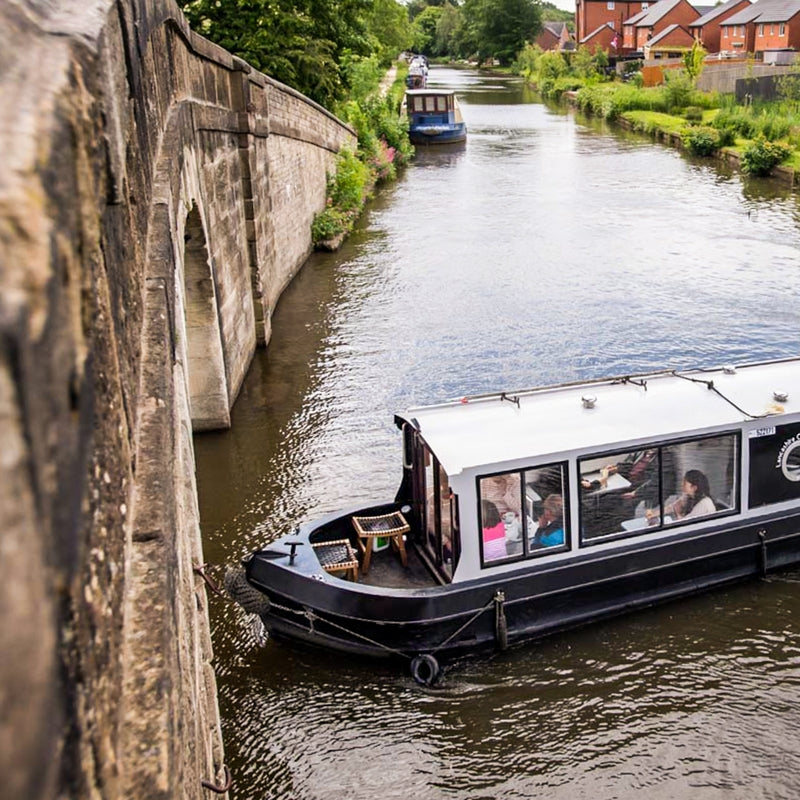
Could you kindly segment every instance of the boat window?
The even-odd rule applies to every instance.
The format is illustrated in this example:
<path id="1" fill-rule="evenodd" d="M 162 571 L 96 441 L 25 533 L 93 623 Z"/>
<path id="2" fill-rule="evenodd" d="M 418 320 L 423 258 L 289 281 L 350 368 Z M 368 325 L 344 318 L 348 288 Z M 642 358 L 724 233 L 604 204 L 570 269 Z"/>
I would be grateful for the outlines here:
<path id="1" fill-rule="evenodd" d="M 424 111 L 424 97 L 420 96 L 414 96 L 412 99 L 412 107 L 413 111 L 418 112 Z"/>
<path id="2" fill-rule="evenodd" d="M 647 526 L 646 510 L 658 505 L 660 498 L 660 456 L 658 448 L 626 451 L 600 457 L 580 460 L 579 467 L 581 502 L 581 523 L 582 539 L 587 540 L 598 538 Z"/>
<path id="3" fill-rule="evenodd" d="M 655 508 L 649 514 L 651 523 L 661 518 L 664 525 L 672 525 L 686 521 L 713 516 L 735 509 L 738 505 L 737 471 L 738 455 L 738 435 L 727 435 L 682 443 L 662 448 L 662 508 Z"/>
<path id="4" fill-rule="evenodd" d="M 785 425 L 760 427 L 749 432 L 749 506 L 753 508 L 800 498 L 800 423 Z"/>
<path id="5" fill-rule="evenodd" d="M 540 555 L 559 547 L 565 547 L 567 541 L 565 520 L 566 498 L 566 464 L 556 464 L 525 470 L 486 476 L 479 480 L 481 543 L 482 560 L 485 564 Z"/>
<path id="6" fill-rule="evenodd" d="M 738 493 L 739 438 L 737 434 L 728 434 L 579 460 L 579 471 L 581 494 L 581 537 L 583 542 L 625 535 L 638 531 L 643 532 L 736 511 L 739 506 Z"/>
<path id="7" fill-rule="evenodd" d="M 432 96 L 428 95 L 429 96 L 425 96 L 425 111 L 431 112 L 436 110 L 436 100 L 437 100 L 436 96 Z"/>

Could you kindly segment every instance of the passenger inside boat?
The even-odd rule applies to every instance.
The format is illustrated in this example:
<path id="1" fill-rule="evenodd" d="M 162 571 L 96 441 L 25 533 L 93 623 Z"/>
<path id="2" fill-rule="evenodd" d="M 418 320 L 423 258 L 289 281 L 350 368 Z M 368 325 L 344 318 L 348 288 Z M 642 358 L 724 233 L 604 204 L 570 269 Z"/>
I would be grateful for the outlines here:
<path id="1" fill-rule="evenodd" d="M 491 561 L 507 558 L 505 525 L 501 517 L 496 504 L 484 498 L 481 502 L 482 520 L 482 532 L 484 560 Z"/>
<path id="2" fill-rule="evenodd" d="M 579 460 L 581 495 L 581 536 L 584 541 L 625 534 L 658 525 L 668 526 L 695 519 L 729 512 L 738 505 L 736 464 L 738 459 L 739 439 L 735 434 L 724 434 L 636 451 L 618 453 Z"/>
<path id="3" fill-rule="evenodd" d="M 559 494 L 549 494 L 543 502 L 543 511 L 538 520 L 538 524 L 531 543 L 531 547 L 551 547 L 560 545 L 564 543 L 563 500 Z"/>

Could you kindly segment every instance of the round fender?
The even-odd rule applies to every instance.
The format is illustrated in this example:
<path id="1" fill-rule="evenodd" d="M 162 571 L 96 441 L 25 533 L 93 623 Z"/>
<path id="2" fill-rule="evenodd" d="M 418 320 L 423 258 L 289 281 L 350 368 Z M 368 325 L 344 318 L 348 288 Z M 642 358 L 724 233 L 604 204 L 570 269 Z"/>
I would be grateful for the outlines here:
<path id="1" fill-rule="evenodd" d="M 426 686 L 432 686 L 438 678 L 440 673 L 440 667 L 435 657 L 430 654 L 420 654 L 411 661 L 411 673 L 415 681 L 420 684 Z"/>

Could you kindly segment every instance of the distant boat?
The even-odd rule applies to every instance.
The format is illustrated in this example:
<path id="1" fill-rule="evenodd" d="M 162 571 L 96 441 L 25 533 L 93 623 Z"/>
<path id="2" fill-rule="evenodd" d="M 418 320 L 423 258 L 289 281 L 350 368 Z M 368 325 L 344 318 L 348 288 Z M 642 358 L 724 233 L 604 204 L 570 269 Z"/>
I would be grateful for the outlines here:
<path id="1" fill-rule="evenodd" d="M 455 93 L 451 90 L 427 89 L 411 89 L 406 92 L 403 109 L 409 118 L 409 134 L 411 142 L 415 144 L 445 144 L 462 142 L 466 140 L 467 131 Z"/>
<path id="2" fill-rule="evenodd" d="M 426 88 L 427 84 L 428 66 L 427 61 L 424 56 L 415 56 L 410 63 L 408 73 L 406 79 L 406 86 L 410 89 L 419 89 Z"/>

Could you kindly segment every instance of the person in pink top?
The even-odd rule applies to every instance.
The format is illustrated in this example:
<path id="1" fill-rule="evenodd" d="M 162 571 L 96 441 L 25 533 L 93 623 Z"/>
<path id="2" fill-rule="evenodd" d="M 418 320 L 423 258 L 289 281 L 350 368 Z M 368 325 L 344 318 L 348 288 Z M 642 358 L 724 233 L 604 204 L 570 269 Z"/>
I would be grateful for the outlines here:
<path id="1" fill-rule="evenodd" d="M 501 559 L 507 557 L 505 527 L 497 507 L 492 501 L 481 499 L 482 519 L 483 556 L 485 562 Z"/>

